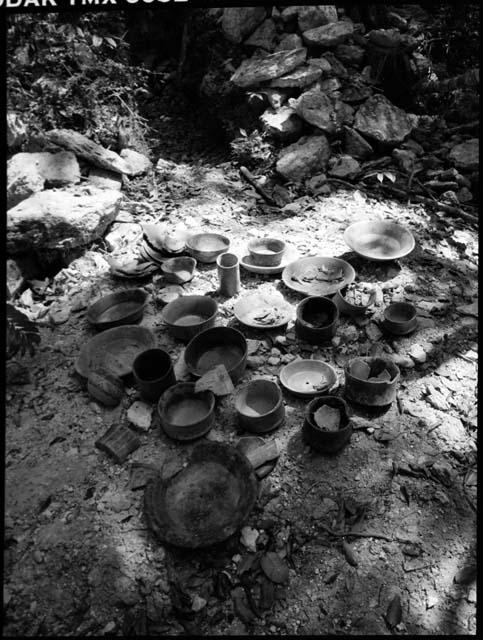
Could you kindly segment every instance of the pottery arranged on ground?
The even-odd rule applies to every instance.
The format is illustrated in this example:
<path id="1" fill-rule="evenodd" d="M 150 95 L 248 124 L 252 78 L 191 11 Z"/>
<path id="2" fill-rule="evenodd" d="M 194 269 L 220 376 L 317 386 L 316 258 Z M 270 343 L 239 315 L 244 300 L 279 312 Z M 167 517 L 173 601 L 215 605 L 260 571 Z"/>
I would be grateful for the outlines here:
<path id="1" fill-rule="evenodd" d="M 153 332 L 133 323 L 141 321 L 148 296 L 143 289 L 124 289 L 103 297 L 88 308 L 87 319 L 100 332 L 82 347 L 74 367 L 86 380 L 90 395 L 106 406 L 116 406 L 124 396 L 124 378 L 132 372 L 141 397 L 148 402 L 156 402 L 162 431 L 173 440 L 188 441 L 205 436 L 214 424 L 217 397 L 232 394 L 247 365 L 248 345 L 243 333 L 229 326 L 215 326 L 219 304 L 208 295 L 186 295 L 182 285 L 192 280 L 198 262 L 217 265 L 220 287 L 217 295 L 236 296 L 240 288 L 239 264 L 248 272 L 266 275 L 281 274 L 285 286 L 306 296 L 294 309 L 279 292 L 253 292 L 235 301 L 233 316 L 244 326 L 259 330 L 277 329 L 295 319 L 295 333 L 301 341 L 319 345 L 330 340 L 336 333 L 340 313 L 357 319 L 370 312 L 376 296 L 372 286 L 356 281 L 355 270 L 347 261 L 332 257 L 300 257 L 294 247 L 277 238 L 252 238 L 244 257 L 228 252 L 231 240 L 217 233 L 170 232 L 162 225 L 144 225 L 140 257 L 142 261 L 121 265 L 111 258 L 109 262 L 114 277 L 141 278 L 160 268 L 168 285 L 162 287 L 155 300 L 166 305 L 161 313 L 162 323 L 174 338 L 188 343 L 184 353 L 185 366 L 197 382 L 177 382 L 169 353 L 157 347 Z M 256 500 L 256 477 L 261 478 L 272 470 L 280 453 L 277 443 L 246 436 L 238 448 L 213 442 L 197 446 L 187 467 L 167 481 L 157 476 L 145 490 L 145 507 L 149 524 L 162 540 L 190 548 L 203 547 L 228 538 L 244 522 Z M 302 427 L 303 437 L 312 448 L 324 454 L 336 453 L 349 443 L 352 429 L 348 405 L 337 393 L 338 375 L 333 367 L 319 359 L 298 359 L 280 368 L 279 385 L 267 379 L 254 379 L 237 391 L 233 401 L 240 428 L 261 435 L 283 427 L 285 412 L 282 389 L 308 401 Z M 394 401 L 401 371 L 390 358 L 354 358 L 345 368 L 344 398 L 358 406 L 382 407 Z M 343 237 L 355 252 L 371 260 L 399 259 L 414 249 L 414 237 L 400 225 L 385 221 L 355 223 L 348 228 Z M 114 425 L 95 445 L 122 463 L 141 442 L 124 425 Z M 417 329 L 417 310 L 410 304 L 398 301 L 385 308 L 383 328 L 398 337 Z M 176 495 L 188 497 L 177 503 Z M 195 511 L 197 526 L 192 528 Z"/>

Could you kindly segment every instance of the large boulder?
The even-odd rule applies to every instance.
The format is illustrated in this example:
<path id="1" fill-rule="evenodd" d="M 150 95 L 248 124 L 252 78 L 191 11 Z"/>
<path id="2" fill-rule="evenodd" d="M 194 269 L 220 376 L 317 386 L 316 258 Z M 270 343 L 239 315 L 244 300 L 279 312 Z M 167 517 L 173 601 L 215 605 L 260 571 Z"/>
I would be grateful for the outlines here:
<path id="1" fill-rule="evenodd" d="M 252 33 L 248 39 L 244 41 L 244 45 L 263 49 L 267 51 L 273 51 L 275 47 L 276 33 L 275 22 L 270 18 L 263 21 L 259 27 Z"/>
<path id="2" fill-rule="evenodd" d="M 27 130 L 26 126 L 17 114 L 9 111 L 7 114 L 6 122 L 7 126 L 7 147 L 10 149 L 17 149 L 27 138 Z"/>
<path id="3" fill-rule="evenodd" d="M 57 190 L 49 190 L 38 193 L 25 200 L 7 212 L 7 253 L 12 255 L 30 252 L 42 252 L 50 250 L 68 251 L 73 248 L 84 246 L 102 236 L 106 229 L 115 219 L 123 196 L 119 191 L 98 189 L 91 187 L 82 189 L 78 187 L 69 191 Z"/>
<path id="4" fill-rule="evenodd" d="M 331 134 L 338 132 L 341 128 L 343 124 L 351 124 L 353 117 L 353 109 L 343 102 L 336 98 L 332 98 L 316 87 L 302 94 L 298 99 L 292 103 L 298 115 L 304 120 L 310 124 L 317 127 L 326 133 Z"/>
<path id="5" fill-rule="evenodd" d="M 333 5 L 323 5 L 321 6 L 301 6 L 298 10 L 298 24 L 301 32 L 303 32 L 326 24 L 338 22 L 338 16 L 336 7 Z"/>
<path id="6" fill-rule="evenodd" d="M 70 152 L 51 153 L 47 152 L 38 152 L 34 153 L 17 153 L 7 162 L 7 207 L 11 208 L 29 197 L 34 193 L 42 191 L 45 186 L 58 187 L 80 182 L 80 169 L 75 155 Z"/>
<path id="7" fill-rule="evenodd" d="M 365 50 L 360 46 L 352 44 L 341 44 L 336 47 L 335 52 L 336 57 L 344 64 L 359 69 L 364 61 L 365 54 Z"/>
<path id="8" fill-rule="evenodd" d="M 277 110 L 267 109 L 260 117 L 264 131 L 276 139 L 284 141 L 296 138 L 298 134 L 302 131 L 303 123 L 292 108 L 286 106 Z"/>
<path id="9" fill-rule="evenodd" d="M 360 163 L 349 155 L 341 155 L 337 158 L 331 159 L 328 174 L 333 177 L 343 179 L 353 180 L 360 174 Z"/>
<path id="10" fill-rule="evenodd" d="M 401 143 L 411 132 L 417 124 L 417 119 L 394 105 L 384 95 L 376 94 L 361 105 L 356 114 L 354 124 L 354 128 L 367 137 L 380 143 L 387 145 L 395 145 Z"/>
<path id="11" fill-rule="evenodd" d="M 231 42 L 235 44 L 239 44 L 249 35 L 254 31 L 259 24 L 263 21 L 266 16 L 266 10 L 261 7 L 228 7 L 224 9 L 221 26 L 225 37 Z"/>
<path id="12" fill-rule="evenodd" d="M 354 28 L 353 23 L 346 21 L 339 21 L 304 31 L 302 37 L 305 43 L 310 46 L 329 47 L 335 47 L 343 43 L 353 34 Z"/>
<path id="13" fill-rule="evenodd" d="M 275 79 L 270 82 L 270 87 L 287 88 L 302 88 L 311 84 L 320 78 L 324 71 L 318 66 L 308 64 L 304 64 L 287 74 Z"/>
<path id="14" fill-rule="evenodd" d="M 303 47 L 303 43 L 302 39 L 297 33 L 286 34 L 286 35 L 282 37 L 278 45 L 276 46 L 275 51 L 282 51 L 291 50 Z"/>
<path id="15" fill-rule="evenodd" d="M 330 145 L 325 135 L 318 136 L 305 136 L 301 138 L 295 143 L 282 150 L 277 161 L 276 166 L 277 172 L 287 179 L 297 182 L 317 172 L 324 171 L 330 156 Z"/>
<path id="16" fill-rule="evenodd" d="M 458 144 L 452 148 L 449 154 L 449 160 L 455 164 L 460 169 L 471 171 L 478 169 L 479 163 L 479 140 L 475 138 L 462 143 Z"/>
<path id="17" fill-rule="evenodd" d="M 242 63 L 232 76 L 231 81 L 236 85 L 243 88 L 257 85 L 263 82 L 277 78 L 290 72 L 298 67 L 305 61 L 307 53 L 306 47 L 293 50 L 277 52 L 263 57 L 256 57 L 245 60 Z"/>
<path id="18" fill-rule="evenodd" d="M 152 169 L 152 163 L 147 156 L 135 151 L 136 150 L 126 148 L 120 152 L 120 156 L 125 162 L 127 164 L 130 176 L 138 176 L 148 172 L 148 171 Z"/>

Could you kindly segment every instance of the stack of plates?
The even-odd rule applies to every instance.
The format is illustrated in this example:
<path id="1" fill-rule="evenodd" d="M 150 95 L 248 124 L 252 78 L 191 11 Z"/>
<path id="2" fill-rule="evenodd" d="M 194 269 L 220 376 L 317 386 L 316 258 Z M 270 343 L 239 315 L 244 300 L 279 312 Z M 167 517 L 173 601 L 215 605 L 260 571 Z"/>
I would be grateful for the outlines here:
<path id="1" fill-rule="evenodd" d="M 145 278 L 151 275 L 157 270 L 158 266 L 149 260 L 138 263 L 137 261 L 133 261 L 123 264 L 121 264 L 116 260 L 107 256 L 106 259 L 110 266 L 111 274 L 115 277 L 123 279 L 138 279 Z"/>
<path id="2" fill-rule="evenodd" d="M 148 224 L 143 226 L 143 235 L 142 244 L 140 250 L 140 257 L 144 260 L 160 265 L 169 258 L 186 254 L 186 234 L 181 232 L 175 232 L 170 234 L 160 225 Z"/>

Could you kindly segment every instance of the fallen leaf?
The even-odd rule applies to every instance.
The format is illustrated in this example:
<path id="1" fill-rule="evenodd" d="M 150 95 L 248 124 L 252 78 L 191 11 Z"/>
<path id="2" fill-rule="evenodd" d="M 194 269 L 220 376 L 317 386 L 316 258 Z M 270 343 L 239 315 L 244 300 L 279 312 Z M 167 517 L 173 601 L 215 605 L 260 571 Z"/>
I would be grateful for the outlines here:
<path id="1" fill-rule="evenodd" d="M 344 539 L 342 541 L 342 546 L 344 554 L 349 564 L 353 566 L 358 566 L 358 561 L 354 552 L 350 544 Z"/>
<path id="2" fill-rule="evenodd" d="M 389 604 L 387 611 L 385 615 L 385 619 L 390 629 L 394 628 L 401 622 L 402 618 L 402 610 L 401 603 L 399 595 L 395 595 Z"/>
<path id="3" fill-rule="evenodd" d="M 288 582 L 289 576 L 289 570 L 287 564 L 274 552 L 267 552 L 261 559 L 261 567 L 266 576 L 274 583 L 281 584 Z"/>

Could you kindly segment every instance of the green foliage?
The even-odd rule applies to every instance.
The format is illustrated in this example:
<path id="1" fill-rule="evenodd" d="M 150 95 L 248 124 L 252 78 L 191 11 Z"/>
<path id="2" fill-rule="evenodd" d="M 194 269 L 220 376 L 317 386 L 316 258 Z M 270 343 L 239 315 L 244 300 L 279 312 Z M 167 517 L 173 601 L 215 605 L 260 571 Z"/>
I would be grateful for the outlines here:
<path id="1" fill-rule="evenodd" d="M 240 129 L 240 136 L 230 142 L 231 153 L 233 160 L 242 166 L 245 166 L 250 169 L 254 168 L 259 169 L 267 168 L 272 163 L 274 147 L 265 140 L 262 134 L 255 130 L 249 134 L 244 129 Z"/>
<path id="2" fill-rule="evenodd" d="M 80 14 L 46 14 L 41 17 L 37 14 L 21 14 L 10 17 L 7 26 L 7 107 L 19 112 L 32 132 L 55 128 L 71 128 L 82 132 L 103 144 L 110 146 L 117 146 L 117 117 L 121 115 L 135 120 L 140 138 L 145 127 L 137 113 L 136 98 L 137 92 L 146 90 L 146 74 L 141 70 L 129 66 L 128 47 L 122 35 L 123 22 L 119 15 L 109 13 L 109 21 L 103 13 Z"/>
<path id="3" fill-rule="evenodd" d="M 38 327 L 22 312 L 9 303 L 6 304 L 7 314 L 7 333 L 6 342 L 7 350 L 6 355 L 7 359 L 14 357 L 18 352 L 23 355 L 28 351 L 31 356 L 34 354 L 35 346 L 40 343 L 40 337 Z"/>

